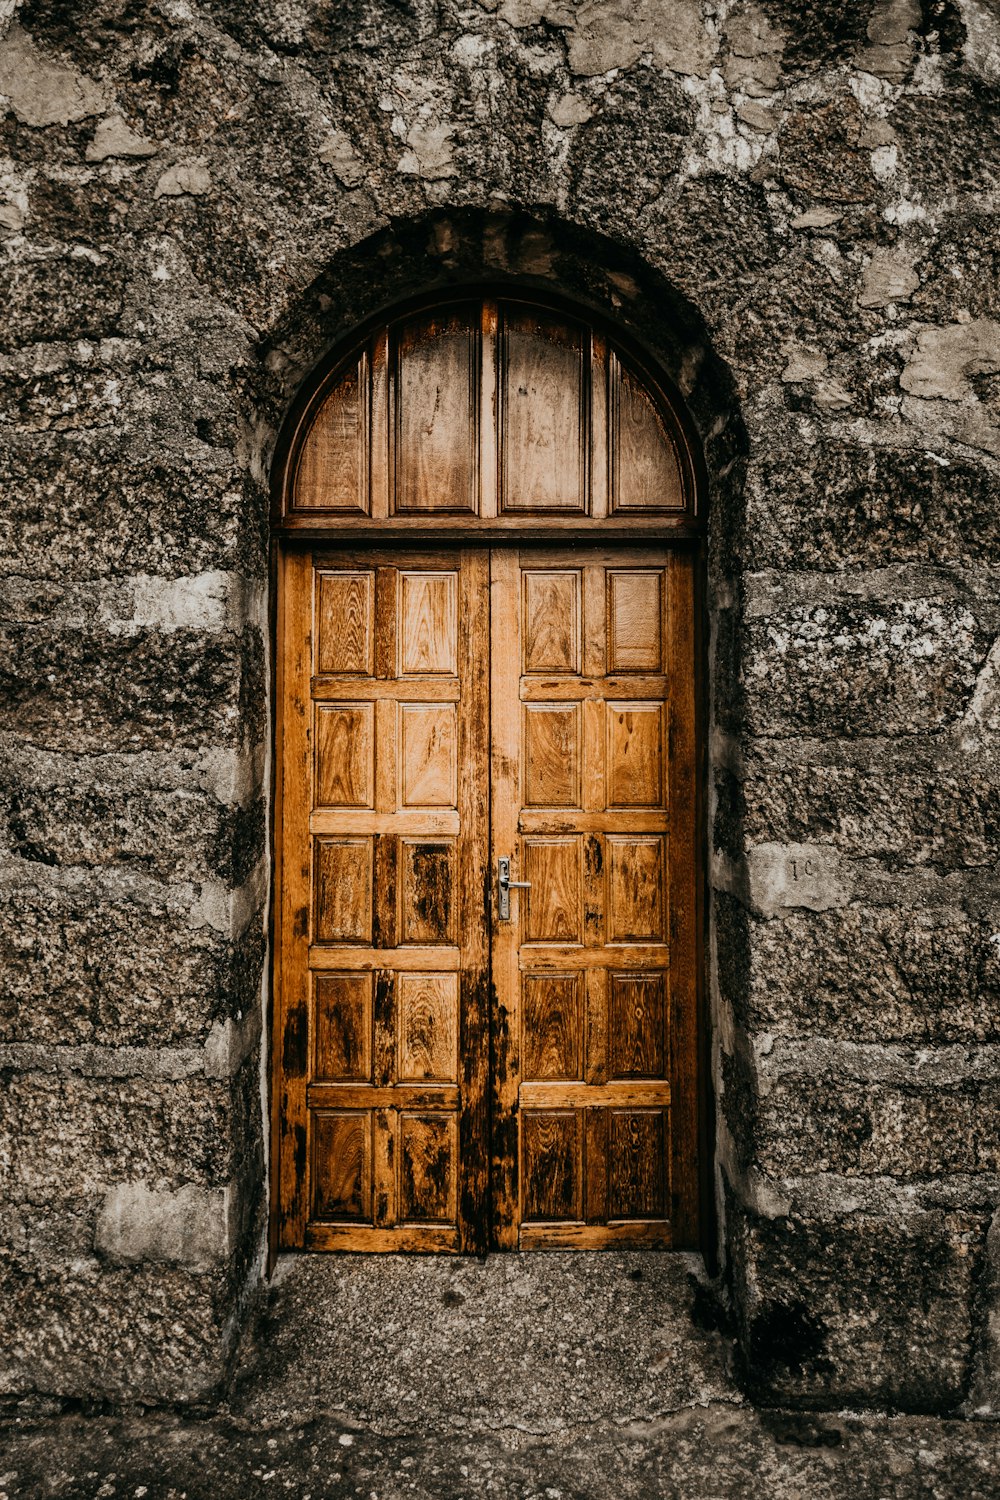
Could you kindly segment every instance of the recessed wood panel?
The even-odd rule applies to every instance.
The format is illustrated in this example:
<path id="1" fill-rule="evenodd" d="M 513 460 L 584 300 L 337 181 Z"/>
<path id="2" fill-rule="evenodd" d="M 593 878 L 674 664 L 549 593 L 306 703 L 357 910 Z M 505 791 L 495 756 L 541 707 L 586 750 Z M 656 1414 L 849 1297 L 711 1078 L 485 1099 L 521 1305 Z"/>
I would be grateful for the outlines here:
<path id="1" fill-rule="evenodd" d="M 531 570 L 523 573 L 523 670 L 528 673 L 579 673 L 581 669 L 581 578 L 578 570 Z"/>
<path id="2" fill-rule="evenodd" d="M 453 840 L 422 840 L 405 838 L 400 840 L 399 885 L 400 916 L 399 940 L 402 944 L 415 943 L 425 944 L 452 943 L 457 940 L 457 905 L 455 845 Z"/>
<path id="3" fill-rule="evenodd" d="M 315 840 L 314 866 L 315 870 L 315 934 L 317 942 L 370 942 L 372 925 L 372 843 L 367 837 L 321 838 Z"/>
<path id="4" fill-rule="evenodd" d="M 452 572 L 399 572 L 399 608 L 400 676 L 457 674 L 457 575 Z"/>
<path id="5" fill-rule="evenodd" d="M 373 575 L 371 571 L 343 572 L 318 572 L 316 582 L 316 626 L 318 639 L 315 666 L 316 673 L 372 675 L 374 654 L 373 627 Z"/>
<path id="6" fill-rule="evenodd" d="M 458 1047 L 459 977 L 456 973 L 400 973 L 398 977 L 399 1082 L 457 1082 Z"/>
<path id="7" fill-rule="evenodd" d="M 609 1217 L 617 1219 L 653 1219 L 665 1217 L 667 1184 L 666 1157 L 666 1119 L 664 1110 L 612 1110 L 610 1122 L 609 1163 Z"/>
<path id="8" fill-rule="evenodd" d="M 404 1222 L 429 1223 L 453 1222 L 456 1215 L 457 1132 L 455 1118 L 444 1115 L 420 1115 L 404 1113 L 399 1118 L 400 1184 L 399 1218 Z"/>
<path id="9" fill-rule="evenodd" d="M 478 510 L 478 466 L 479 308 L 468 307 L 409 319 L 394 336 L 393 399 L 394 509 L 398 513 Z"/>
<path id="10" fill-rule="evenodd" d="M 555 838 L 525 838 L 523 846 L 523 879 L 530 883 L 530 890 L 520 892 L 523 936 L 525 942 L 580 942 L 582 938 L 581 885 L 581 843 L 579 838 L 571 836 Z"/>
<path id="11" fill-rule="evenodd" d="M 315 1051 L 314 1077 L 317 1081 L 338 1083 L 371 1080 L 372 1002 L 372 979 L 370 974 L 320 974 L 314 978 L 314 1017 Z"/>
<path id="12" fill-rule="evenodd" d="M 316 1111 L 312 1121 L 312 1218 L 320 1220 L 345 1220 L 359 1222 L 372 1222 L 372 1123 L 370 1111 Z"/>
<path id="13" fill-rule="evenodd" d="M 524 1110 L 521 1133 L 523 1193 L 522 1218 L 526 1222 L 579 1220 L 582 1216 L 582 1158 L 580 1113 L 574 1110 L 548 1111 Z"/>
<path id="14" fill-rule="evenodd" d="M 297 509 L 323 509 L 364 515 L 369 513 L 368 437 L 368 361 L 365 353 L 350 361 L 325 399 L 306 436 L 300 451 L 294 485 L 294 504 Z"/>
<path id="15" fill-rule="evenodd" d="M 606 841 L 606 863 L 608 872 L 606 917 L 609 942 L 657 942 L 665 939 L 664 840 L 659 836 L 610 835 Z"/>
<path id="16" fill-rule="evenodd" d="M 612 1078 L 662 1078 L 665 1074 L 666 1062 L 667 994 L 665 974 L 661 971 L 648 972 L 612 972 L 609 978 L 608 1034 L 609 1072 Z"/>
<path id="17" fill-rule="evenodd" d="M 612 467 L 612 512 L 656 512 L 683 508 L 685 497 L 678 452 L 651 390 L 612 353 L 611 359 Z"/>
<path id="18" fill-rule="evenodd" d="M 581 1075 L 582 1031 L 581 980 L 580 974 L 527 974 L 523 975 L 521 1018 L 522 1040 L 521 1057 L 524 1081 L 555 1079 L 578 1079 Z"/>
<path id="19" fill-rule="evenodd" d="M 582 515 L 587 509 L 589 336 L 584 328 L 538 315 L 507 312 L 501 319 L 501 421 L 500 425 L 501 507 L 503 512 L 546 511 Z"/>
<path id="20" fill-rule="evenodd" d="M 455 705 L 418 703 L 400 705 L 399 759 L 400 769 L 400 806 L 405 807 L 454 807 L 457 802 L 457 718 Z"/>
<path id="21" fill-rule="evenodd" d="M 524 804 L 533 807 L 580 806 L 582 752 L 580 707 L 576 704 L 531 704 L 524 707 Z"/>
<path id="22" fill-rule="evenodd" d="M 317 704 L 315 708 L 315 806 L 328 808 L 371 807 L 373 801 L 375 744 L 373 704 Z"/>
<path id="23" fill-rule="evenodd" d="M 660 570 L 608 570 L 608 669 L 610 673 L 657 672 L 664 670 L 662 631 L 662 578 Z"/>
<path id="24" fill-rule="evenodd" d="M 659 703 L 624 703 L 608 702 L 606 711 L 607 731 L 607 767 L 608 805 L 613 808 L 656 807 L 663 804 L 663 709 Z"/>

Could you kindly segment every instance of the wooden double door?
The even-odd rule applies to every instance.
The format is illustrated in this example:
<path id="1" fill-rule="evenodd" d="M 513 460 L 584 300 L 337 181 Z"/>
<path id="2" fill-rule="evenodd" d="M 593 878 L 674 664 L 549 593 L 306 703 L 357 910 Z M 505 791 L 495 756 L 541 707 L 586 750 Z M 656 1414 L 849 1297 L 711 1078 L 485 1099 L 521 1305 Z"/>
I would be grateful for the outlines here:
<path id="1" fill-rule="evenodd" d="M 695 1244 L 697 1231 L 697 914 L 693 563 L 688 549 L 501 548 L 285 552 L 279 599 L 279 752 L 275 1095 L 278 1243 L 284 1247 L 428 1251 Z"/>

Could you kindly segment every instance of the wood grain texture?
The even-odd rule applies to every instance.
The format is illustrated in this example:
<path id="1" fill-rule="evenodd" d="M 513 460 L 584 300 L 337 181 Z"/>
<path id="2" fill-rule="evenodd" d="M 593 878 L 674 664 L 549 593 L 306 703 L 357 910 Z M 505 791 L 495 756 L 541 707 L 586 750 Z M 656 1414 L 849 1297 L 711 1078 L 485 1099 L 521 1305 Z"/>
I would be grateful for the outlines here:
<path id="1" fill-rule="evenodd" d="M 589 333 L 582 326 L 501 305 L 500 317 L 501 465 L 501 511 L 506 512 L 556 511 L 584 515 L 588 505 L 589 445 Z"/>
<path id="2" fill-rule="evenodd" d="M 635 371 L 612 353 L 610 376 L 611 406 L 611 483 L 613 512 L 660 511 L 683 508 L 686 498 L 680 454 L 659 402 Z"/>
<path id="3" fill-rule="evenodd" d="M 581 871 L 582 857 L 581 839 L 574 836 L 555 838 L 532 836 L 523 840 L 522 853 L 523 878 L 530 883 L 531 889 L 522 893 L 521 909 L 523 941 L 527 943 L 578 943 L 582 941 Z"/>
<path id="4" fill-rule="evenodd" d="M 367 351 L 363 350 L 345 365 L 316 414 L 299 451 L 294 483 L 295 504 L 299 509 L 369 514 L 368 433 L 369 384 Z"/>
<path id="5" fill-rule="evenodd" d="M 372 840 L 366 837 L 340 838 L 329 837 L 314 839 L 315 889 L 315 940 L 320 943 L 349 942 L 370 943 L 372 934 Z"/>
<path id="6" fill-rule="evenodd" d="M 459 976 L 454 973 L 434 974 L 411 973 L 398 975 L 399 1009 L 399 1064 L 398 1075 L 400 1082 L 458 1082 L 458 1066 Z"/>
<path id="7" fill-rule="evenodd" d="M 374 705 L 370 703 L 343 704 L 315 704 L 315 785 L 314 806 L 326 808 L 372 807 L 374 798 L 375 760 Z"/>
<path id="8" fill-rule="evenodd" d="M 523 579 L 523 670 L 527 673 L 540 672 L 579 673 L 581 669 L 581 578 L 578 570 L 531 569 L 525 571 Z"/>
<path id="9" fill-rule="evenodd" d="M 661 1078 L 665 1075 L 668 1037 L 666 975 L 662 973 L 612 971 L 609 977 L 609 1006 L 608 1033 L 610 1041 L 609 1074 L 613 1079 L 634 1078 Z"/>
<path id="10" fill-rule="evenodd" d="M 580 998 L 582 986 L 580 974 L 561 975 L 525 973 L 522 977 L 521 1023 L 522 1029 L 522 1080 L 527 1081 L 553 1079 L 575 1080 L 581 1076 L 581 1047 L 583 1030 Z"/>
<path id="11" fill-rule="evenodd" d="M 664 800 L 663 769 L 663 731 L 664 709 L 659 703 L 630 702 L 626 703 L 609 701 L 606 710 L 607 739 L 606 757 L 608 806 L 613 808 L 660 807 Z"/>
<path id="12" fill-rule="evenodd" d="M 367 974 L 318 974 L 314 979 L 314 1018 L 315 1058 L 311 1076 L 318 1081 L 337 1082 L 372 1081 L 372 978 Z"/>
<path id="13" fill-rule="evenodd" d="M 656 835 L 616 835 L 608 835 L 606 843 L 607 891 L 607 940 L 612 943 L 649 943 L 665 939 L 665 878 L 664 839 Z"/>
<path id="14" fill-rule="evenodd" d="M 610 1219 L 664 1219 L 667 1211 L 666 1113 L 662 1110 L 616 1110 L 610 1111 L 609 1170 L 608 1206 Z"/>
<path id="15" fill-rule="evenodd" d="M 524 805 L 534 807 L 579 806 L 581 798 L 582 742 L 582 723 L 580 706 L 575 704 L 533 704 L 524 708 L 523 742 L 524 746 Z"/>
<path id="16" fill-rule="evenodd" d="M 659 672 L 663 670 L 662 589 L 662 570 L 624 570 L 608 569 L 608 671 L 621 673 L 636 672 Z"/>
<path id="17" fill-rule="evenodd" d="M 400 840 L 399 919 L 399 941 L 404 944 L 451 944 L 457 941 L 458 915 L 458 882 L 456 840 L 419 840 L 404 837 Z"/>
<path id="18" fill-rule="evenodd" d="M 371 569 L 356 572 L 348 571 L 335 573 L 319 572 L 317 579 L 315 628 L 317 635 L 316 669 L 321 674 L 372 675 L 374 659 L 374 575 Z"/>
<path id="19" fill-rule="evenodd" d="M 457 1143 L 455 1118 L 432 1115 L 407 1114 L 400 1115 L 399 1130 L 400 1177 L 399 1219 L 403 1223 L 454 1223 L 456 1216 L 457 1192 Z"/>
<path id="20" fill-rule="evenodd" d="M 666 554 L 577 549 L 570 555 L 525 549 L 494 557 L 492 714 L 494 733 L 494 856 L 511 855 L 514 878 L 530 881 L 530 890 L 512 893 L 512 921 L 493 924 L 494 981 L 504 1025 L 516 1016 L 518 1048 L 504 1031 L 497 1108 L 505 1122 L 493 1175 L 505 1186 L 494 1229 L 502 1244 L 670 1244 L 671 1210 L 666 1184 L 672 1055 L 668 1003 L 673 960 L 668 926 L 668 840 L 672 795 L 666 726 Z M 519 803 L 511 809 L 508 796 L 519 786 Z M 515 1133 L 518 1140 L 517 1166 L 510 1160 Z"/>
<path id="21" fill-rule="evenodd" d="M 411 318 L 391 335 L 391 371 L 390 394 L 393 487 L 392 501 L 395 512 L 430 511 L 476 511 L 478 507 L 478 437 L 480 310 L 468 306 Z"/>
<path id="22" fill-rule="evenodd" d="M 372 1217 L 372 1119 L 369 1111 L 321 1110 L 314 1113 L 312 1124 L 312 1193 L 311 1218 L 318 1220 L 345 1219 L 370 1222 Z"/>
<path id="23" fill-rule="evenodd" d="M 458 762 L 457 714 L 454 704 L 407 704 L 400 704 L 398 737 L 400 786 L 399 800 L 402 807 L 454 807 L 457 802 Z"/>
<path id="24" fill-rule="evenodd" d="M 278 973 L 284 1045 L 276 1054 L 280 1243 L 289 1246 L 322 1244 L 332 1248 L 484 1249 L 487 1243 L 488 1121 L 485 1112 L 489 1057 L 487 944 L 483 897 L 488 846 L 488 562 L 481 554 L 380 552 L 361 567 L 356 553 L 287 556 L 280 601 L 294 638 L 282 643 L 282 806 L 295 814 L 280 824 L 284 887 L 278 927 L 282 958 Z"/>
<path id="25" fill-rule="evenodd" d="M 497 522 L 611 525 L 656 519 L 661 525 L 695 518 L 693 467 L 682 424 L 661 390 L 607 334 L 563 313 L 511 299 L 485 297 L 419 310 L 385 324 L 341 359 L 297 420 L 282 494 L 282 528 L 390 520 L 404 528 L 451 520 L 476 526 Z"/>
<path id="26" fill-rule="evenodd" d="M 412 572 L 401 570 L 399 574 L 399 603 L 400 677 L 433 674 L 457 676 L 457 575 L 453 572 Z"/>
<path id="27" fill-rule="evenodd" d="M 579 1220 L 582 1216 L 582 1124 L 580 1111 L 564 1110 L 527 1110 L 523 1112 L 521 1129 L 522 1169 L 522 1221 L 540 1221 Z"/>

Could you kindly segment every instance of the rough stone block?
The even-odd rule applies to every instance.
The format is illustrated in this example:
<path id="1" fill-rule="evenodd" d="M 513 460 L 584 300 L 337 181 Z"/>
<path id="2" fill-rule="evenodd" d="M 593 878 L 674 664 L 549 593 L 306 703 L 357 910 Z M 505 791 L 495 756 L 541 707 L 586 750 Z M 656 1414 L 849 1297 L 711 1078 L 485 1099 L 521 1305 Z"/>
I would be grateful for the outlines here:
<path id="1" fill-rule="evenodd" d="M 751 567 L 835 570 L 885 566 L 895 562 L 942 563 L 1000 557 L 1000 511 L 997 476 L 988 465 L 914 449 L 854 446 L 820 441 L 804 449 L 791 441 L 781 445 L 780 455 L 762 453 L 751 463 L 748 479 L 748 562 Z"/>
<path id="2" fill-rule="evenodd" d="M 126 277 L 122 266 L 111 261 L 69 256 L 28 261 L 11 266 L 2 279 L 7 311 L 0 332 L 0 350 L 9 350 L 41 341 L 112 338 L 121 334 L 121 319 Z"/>
<path id="3" fill-rule="evenodd" d="M 0 631 L 0 731 L 15 731 L 29 741 L 49 748 L 97 752 L 117 748 L 134 750 L 199 745 L 227 745 L 255 741 L 262 727 L 264 698 L 262 645 L 258 633 L 249 628 L 241 635 L 140 629 L 117 635 L 81 630 L 5 626 Z"/>
<path id="4" fill-rule="evenodd" d="M 234 1176 L 231 1084 L 190 1078 L 161 1081 L 154 1078 L 97 1078 L 44 1073 L 17 1073 L 5 1067 L 0 1105 L 0 1182 L 5 1197 L 55 1203 L 70 1183 L 77 1194 L 95 1193 L 114 1182 L 142 1181 L 157 1191 L 171 1191 L 192 1183 L 210 1188 L 224 1185 Z"/>
<path id="5" fill-rule="evenodd" d="M 900 155 L 907 163 L 907 175 L 925 201 L 945 201 L 951 206 L 958 191 L 973 205 L 978 194 L 986 203 L 1000 187 L 1000 124 L 996 111 L 974 81 L 967 77 L 939 96 L 903 96 L 891 116 Z M 953 50 L 961 51 L 961 42 Z"/>
<path id="6" fill-rule="evenodd" d="M 1000 1084 L 974 1081 L 961 1085 L 897 1086 L 883 1080 L 862 1081 L 829 1074 L 814 1076 L 802 1073 L 773 1080 L 759 1099 L 756 1123 L 747 1110 L 745 1096 L 739 1109 L 726 1115 L 741 1129 L 751 1126 L 755 1163 L 770 1177 L 793 1176 L 830 1172 L 846 1177 L 883 1176 L 906 1179 L 1000 1171 L 1000 1138 L 983 1123 L 1000 1119 Z"/>
<path id="7" fill-rule="evenodd" d="M 217 1278 L 162 1265 L 129 1266 L 111 1270 L 94 1260 L 81 1259 L 69 1265 L 32 1264 L 0 1256 L 0 1393 L 13 1396 L 37 1391 L 71 1397 L 127 1402 L 201 1404 L 218 1398 L 236 1330 L 227 1317 L 227 1299 Z"/>
<path id="8" fill-rule="evenodd" d="M 908 1411 L 953 1411 L 965 1397 L 975 1337 L 974 1299 L 988 1220 L 974 1215 L 919 1212 L 900 1217 L 859 1215 L 819 1222 L 792 1218 L 765 1220 L 746 1214 L 732 1198 L 728 1206 L 734 1250 L 732 1274 L 746 1380 L 754 1397 L 769 1404 L 814 1407 L 884 1405 Z"/>
<path id="9" fill-rule="evenodd" d="M 922 283 L 911 300 L 916 316 L 945 323 L 954 319 L 956 308 L 956 287 L 960 288 L 959 303 L 973 318 L 994 314 L 996 307 L 996 290 L 1000 280 L 1000 217 L 994 214 L 963 213 L 944 216 L 940 232 L 918 265 Z"/>
<path id="10" fill-rule="evenodd" d="M 46 432 L 63 434 L 83 429 L 110 426 L 121 398 L 107 371 L 92 366 L 89 360 L 79 361 L 68 350 L 64 359 L 57 348 L 45 349 L 40 357 L 29 357 L 13 369 L 0 367 L 0 425 L 19 427 L 25 433 Z"/>
<path id="11" fill-rule="evenodd" d="M 624 226 L 634 221 L 635 210 L 660 195 L 664 179 L 681 163 L 684 138 L 690 128 L 691 105 L 678 81 L 642 64 L 619 78 L 603 101 L 600 112 L 577 131 L 569 166 L 570 195 L 580 209 L 609 213 Z M 613 206 L 607 202 L 606 184 L 609 179 L 631 182 L 630 194 L 618 196 Z M 639 110 L 645 115 L 649 128 L 639 133 L 628 125 Z"/>
<path id="12" fill-rule="evenodd" d="M 0 967 L 5 975 L 0 995 L 0 1041 L 66 1044 L 98 1043 L 120 1046 L 201 1046 L 215 1021 L 247 1014 L 258 1006 L 265 943 L 260 922 L 254 919 L 236 940 L 206 925 L 194 925 L 164 900 L 155 906 L 91 889 L 35 889 L 21 885 L 8 891 L 0 903 Z"/>
<path id="13" fill-rule="evenodd" d="M 727 785 L 724 790 L 726 815 L 718 837 L 728 838 L 727 850 L 737 845 L 732 826 L 737 811 L 742 813 L 741 832 L 748 846 L 763 841 L 822 843 L 856 858 L 877 858 L 893 868 L 914 864 L 932 864 L 938 871 L 992 865 L 1000 856 L 1000 775 L 988 756 L 964 757 L 962 763 L 948 766 L 939 746 L 911 770 L 876 750 L 865 765 L 791 764 L 751 748 L 744 758 L 744 780 L 738 792 Z"/>
<path id="14" fill-rule="evenodd" d="M 800 607 L 748 623 L 745 675 L 748 721 L 752 731 L 762 737 L 807 734 L 843 736 L 909 734 L 923 730 L 937 730 L 954 721 L 966 707 L 990 644 L 988 630 L 968 608 L 948 602 L 917 598 L 894 605 L 861 604 Z"/>
<path id="15" fill-rule="evenodd" d="M 862 115 L 854 96 L 848 95 L 816 105 L 801 106 L 788 113 L 779 135 L 778 175 L 786 187 L 803 201 L 846 203 L 864 202 L 874 197 L 876 185 L 869 154 L 861 145 Z"/>
<path id="16" fill-rule="evenodd" d="M 753 1033 L 841 1038 L 854 1041 L 993 1041 L 1000 1037 L 1000 953 L 993 924 L 961 910 L 854 906 L 827 912 L 796 912 L 776 921 L 756 918 L 729 895 L 714 897 L 720 989 L 741 1023 Z"/>
<path id="17" fill-rule="evenodd" d="M 224 1189 L 209 1189 L 191 1185 L 169 1192 L 150 1190 L 143 1181 L 121 1183 L 107 1193 L 98 1218 L 94 1243 L 97 1254 L 115 1263 L 165 1262 L 183 1265 L 193 1269 L 205 1269 L 221 1259 L 227 1247 L 228 1234 L 226 1194 Z"/>
<path id="18" fill-rule="evenodd" d="M 26 557 L 31 559 L 31 576 L 58 580 L 140 574 L 168 577 L 191 576 L 220 567 L 258 578 L 266 567 L 267 500 L 223 453 L 196 444 L 188 455 L 165 449 L 150 452 L 144 440 L 133 446 L 128 440 L 105 433 L 64 434 L 58 442 L 28 435 L 0 437 L 0 458 L 5 476 L 5 503 L 0 512 L 0 565 L 6 574 L 24 574 Z"/>
<path id="19" fill-rule="evenodd" d="M 28 786 L 8 784 L 0 793 L 0 850 L 11 856 L 52 866 L 130 866 L 171 881 L 217 879 L 232 887 L 246 882 L 264 852 L 264 806 L 259 800 L 247 808 L 223 805 L 208 795 L 176 789 L 138 788 L 128 791 L 110 787 L 78 785 Z"/>

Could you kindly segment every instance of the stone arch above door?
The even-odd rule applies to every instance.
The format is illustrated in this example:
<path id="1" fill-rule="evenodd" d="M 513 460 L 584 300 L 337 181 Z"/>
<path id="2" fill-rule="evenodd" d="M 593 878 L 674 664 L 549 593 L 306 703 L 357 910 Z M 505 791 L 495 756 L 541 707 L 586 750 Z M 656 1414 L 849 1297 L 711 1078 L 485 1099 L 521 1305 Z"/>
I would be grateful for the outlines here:
<path id="1" fill-rule="evenodd" d="M 697 531 L 701 520 L 695 464 L 680 401 L 628 345 L 587 320 L 538 298 L 463 294 L 375 324 L 365 335 L 335 353 L 307 384 L 285 429 L 276 521 L 287 536 L 325 529 L 382 530 L 387 522 L 417 533 L 457 524 L 465 535 L 522 531 L 565 534 L 568 528 L 683 537 Z"/>

